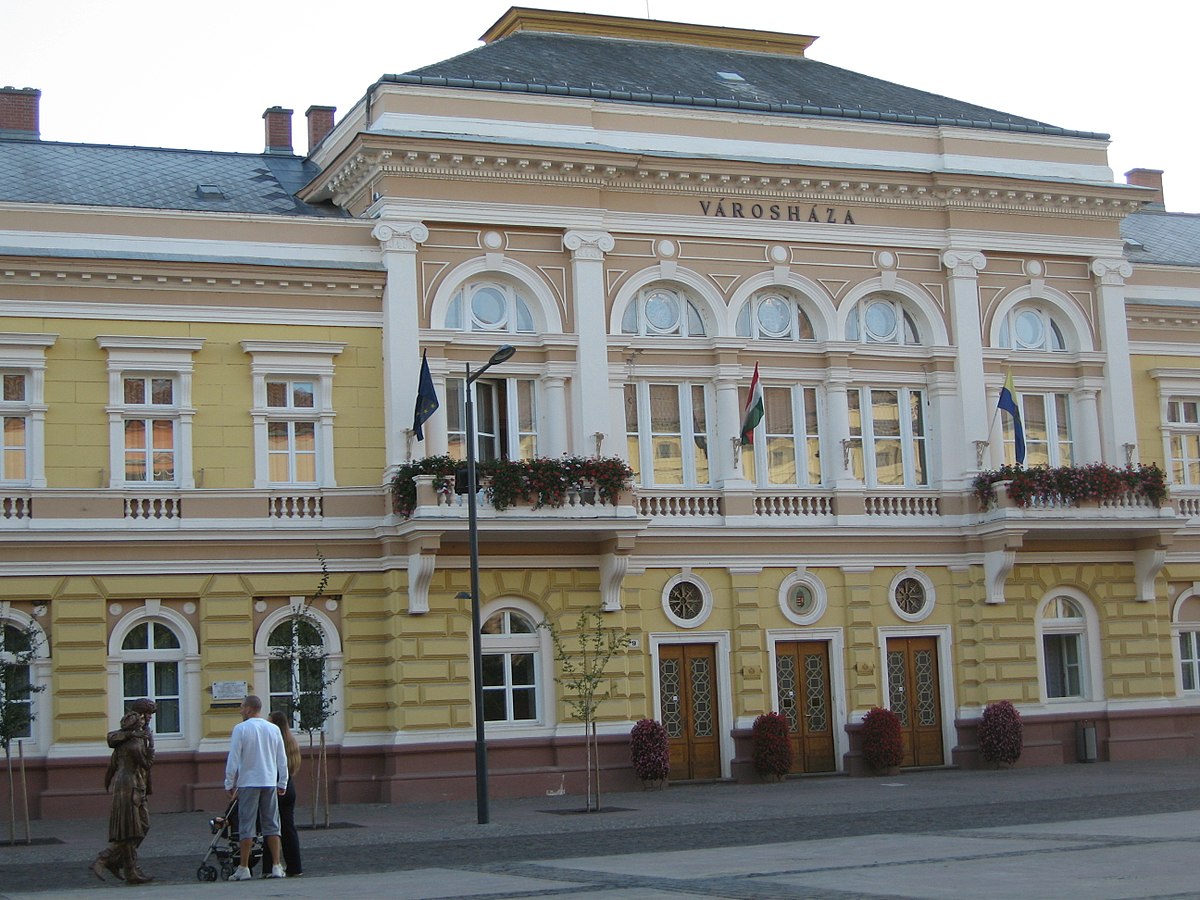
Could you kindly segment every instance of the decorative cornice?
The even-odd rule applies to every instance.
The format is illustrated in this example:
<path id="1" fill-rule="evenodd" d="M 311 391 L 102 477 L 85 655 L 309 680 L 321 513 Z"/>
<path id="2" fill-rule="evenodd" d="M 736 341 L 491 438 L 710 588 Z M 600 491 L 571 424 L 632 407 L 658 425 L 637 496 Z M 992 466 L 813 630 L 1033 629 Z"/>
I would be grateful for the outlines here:
<path id="1" fill-rule="evenodd" d="M 308 295 L 377 296 L 382 292 L 383 272 L 373 273 L 373 279 L 347 278 L 340 273 L 323 272 L 319 278 L 309 271 L 296 271 L 296 277 L 280 277 L 279 272 L 289 264 L 272 267 L 270 278 L 253 275 L 199 275 L 204 267 L 197 264 L 189 275 L 175 271 L 159 273 L 152 267 L 105 260 L 103 269 L 95 268 L 97 260 L 57 260 L 38 262 L 25 259 L 20 261 L 8 260 L 0 264 L 0 284 L 82 287 L 161 291 L 168 290 L 216 290 L 239 293 L 269 293 L 301 291 Z M 173 269 L 189 263 L 186 259 L 171 264 Z"/>
<path id="2" fill-rule="evenodd" d="M 932 209 L 1018 212 L 1052 216 L 1122 218 L 1141 207 L 1141 199 L 1113 195 L 1120 186 L 1055 184 L 1052 188 L 1016 176 L 1012 177 L 1026 186 L 1003 187 L 950 183 L 944 174 L 931 184 L 916 173 L 864 171 L 853 175 L 800 176 L 796 164 L 759 164 L 758 171 L 703 171 L 670 159 L 649 159 L 628 154 L 605 153 L 598 159 L 579 154 L 569 159 L 564 150 L 531 154 L 528 147 L 432 147 L 413 145 L 406 149 L 362 148 L 324 176 L 324 188 L 338 205 L 347 206 L 367 186 L 386 176 L 419 177 L 424 179 L 589 187 L 608 190 L 665 193 L 696 197 L 751 198 L 780 202 L 870 205 Z M 968 176 L 972 182 L 987 176 Z"/>

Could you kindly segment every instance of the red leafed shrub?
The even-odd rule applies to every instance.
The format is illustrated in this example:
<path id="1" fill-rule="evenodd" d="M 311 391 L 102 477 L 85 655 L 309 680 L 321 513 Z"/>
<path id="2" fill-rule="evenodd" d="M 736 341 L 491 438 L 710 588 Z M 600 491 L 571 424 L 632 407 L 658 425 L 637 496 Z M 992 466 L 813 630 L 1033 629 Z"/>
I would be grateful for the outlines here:
<path id="1" fill-rule="evenodd" d="M 978 741 L 981 755 L 985 761 L 1010 765 L 1016 762 L 1021 755 L 1023 744 L 1023 727 L 1020 715 L 1011 702 L 1004 700 L 989 704 L 983 712 L 978 731 Z"/>
<path id="2" fill-rule="evenodd" d="M 875 707 L 864 716 L 862 748 L 864 758 L 868 765 L 877 770 L 884 770 L 899 766 L 903 759 L 902 731 L 899 718 L 889 709 Z"/>
<path id="3" fill-rule="evenodd" d="M 760 775 L 781 778 L 787 775 L 792 766 L 792 750 L 788 735 L 788 726 L 786 718 L 781 714 L 773 712 L 759 715 L 752 725 L 753 745 L 753 760 L 755 769 Z"/>
<path id="4" fill-rule="evenodd" d="M 636 776 L 645 782 L 662 782 L 668 777 L 670 768 L 668 736 L 663 724 L 651 719 L 642 719 L 637 722 L 631 732 L 631 754 L 633 768 Z"/>

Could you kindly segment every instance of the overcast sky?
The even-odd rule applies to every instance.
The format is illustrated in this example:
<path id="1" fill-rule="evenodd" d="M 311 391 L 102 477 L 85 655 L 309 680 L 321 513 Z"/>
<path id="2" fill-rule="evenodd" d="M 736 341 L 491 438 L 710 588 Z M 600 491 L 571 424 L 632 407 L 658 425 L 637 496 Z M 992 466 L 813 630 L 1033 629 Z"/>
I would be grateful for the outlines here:
<path id="1" fill-rule="evenodd" d="M 264 144 L 262 112 L 273 104 L 295 109 L 294 146 L 306 149 L 304 111 L 315 103 L 347 111 L 380 75 L 410 70 L 478 47 L 478 38 L 511 4 L 506 0 L 403 1 L 359 3 L 206 0 L 202 3 L 138 0 L 0 0 L 0 84 L 41 88 L 41 133 L 44 140 L 260 152 Z M 720 25 L 819 35 L 808 55 L 819 61 L 1063 127 L 1112 134 L 1109 161 L 1118 182 L 1133 167 L 1163 169 L 1168 209 L 1200 214 L 1200 122 L 1190 98 L 1196 85 L 1193 19 L 1184 0 L 1141 0 L 1135 4 L 1101 0 L 1008 0 L 1004 2 L 945 0 L 807 2 L 796 0 L 527 0 L 521 5 Z"/>

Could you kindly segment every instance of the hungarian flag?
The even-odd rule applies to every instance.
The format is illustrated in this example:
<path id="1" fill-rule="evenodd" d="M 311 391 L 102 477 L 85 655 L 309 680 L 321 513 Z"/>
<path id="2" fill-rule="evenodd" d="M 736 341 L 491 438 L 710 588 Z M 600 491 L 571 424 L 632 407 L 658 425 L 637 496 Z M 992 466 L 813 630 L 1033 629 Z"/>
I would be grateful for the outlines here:
<path id="1" fill-rule="evenodd" d="M 1023 465 L 1026 454 L 1026 447 L 1022 421 L 1016 397 L 1016 391 L 1010 370 L 999 393 L 998 409 L 1009 414 L 1012 420 L 1015 442 L 1015 458 L 1018 465 Z"/>
<path id="2" fill-rule="evenodd" d="M 754 430 L 764 416 L 764 402 L 762 388 L 760 382 L 758 365 L 756 362 L 750 389 L 745 408 L 741 429 L 741 443 L 752 445 L 753 441 Z"/>
<path id="3" fill-rule="evenodd" d="M 418 441 L 424 441 L 423 425 L 440 406 L 426 356 L 423 351 L 414 415 L 413 431 Z"/>

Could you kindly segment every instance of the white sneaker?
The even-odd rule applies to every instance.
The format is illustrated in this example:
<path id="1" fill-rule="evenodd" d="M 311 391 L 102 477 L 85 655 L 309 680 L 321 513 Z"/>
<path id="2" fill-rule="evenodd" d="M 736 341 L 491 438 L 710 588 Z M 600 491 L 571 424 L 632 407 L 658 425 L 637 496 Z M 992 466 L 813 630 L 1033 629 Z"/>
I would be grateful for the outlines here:
<path id="1" fill-rule="evenodd" d="M 273 878 L 285 878 L 285 873 L 283 867 L 277 864 L 272 867 L 270 874 L 266 877 Z"/>
<path id="2" fill-rule="evenodd" d="M 249 869 L 244 867 L 239 866 L 229 878 L 230 881 L 252 880 L 252 875 Z"/>

